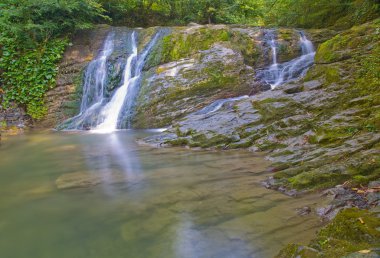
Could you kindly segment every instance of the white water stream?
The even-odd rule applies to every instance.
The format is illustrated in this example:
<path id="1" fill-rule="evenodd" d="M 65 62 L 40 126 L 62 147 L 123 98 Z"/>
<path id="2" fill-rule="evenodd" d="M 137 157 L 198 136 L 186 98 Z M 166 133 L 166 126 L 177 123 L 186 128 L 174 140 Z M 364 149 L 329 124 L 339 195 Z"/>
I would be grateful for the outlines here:
<path id="1" fill-rule="evenodd" d="M 80 113 L 63 124 L 61 128 L 72 130 L 92 130 L 96 132 L 107 133 L 123 128 L 129 128 L 131 119 L 133 115 L 134 102 L 139 92 L 141 74 L 147 57 L 150 52 L 162 34 L 162 30 L 159 30 L 149 43 L 139 55 L 138 48 L 137 30 L 129 33 L 128 53 L 130 53 L 126 61 L 123 72 L 121 85 L 112 93 L 111 97 L 106 97 L 110 92 L 107 88 L 111 71 L 116 69 L 114 64 L 115 60 L 111 61 L 109 60 L 114 51 L 115 35 L 112 31 L 105 41 L 103 48 L 98 57 L 88 65 L 84 78 L 83 96 L 81 106 Z M 122 37 L 124 34 L 117 34 Z"/>
<path id="2" fill-rule="evenodd" d="M 104 117 L 104 121 L 98 125 L 95 129 L 98 131 L 107 132 L 116 130 L 119 116 L 129 89 L 131 85 L 135 83 L 137 78 L 132 76 L 132 67 L 138 56 L 136 37 L 135 32 L 131 33 L 132 54 L 128 57 L 124 73 L 124 78 L 122 86 L 118 88 L 109 102 L 102 110 L 100 116 Z M 136 75 L 139 76 L 139 74 Z"/>
<path id="3" fill-rule="evenodd" d="M 306 37 L 304 33 L 300 32 L 300 37 L 299 42 L 301 49 L 301 53 L 302 55 L 290 61 L 278 64 L 278 46 L 273 31 L 268 31 L 268 39 L 267 43 L 270 47 L 272 56 L 272 65 L 260 71 L 258 71 L 257 76 L 259 80 L 270 85 L 272 89 L 273 89 L 285 83 L 296 80 L 304 76 L 310 66 L 314 63 L 315 51 L 312 42 Z M 226 103 L 234 102 L 249 97 L 247 96 L 242 96 L 240 97 L 217 100 L 194 114 L 197 115 L 201 115 L 213 113 L 219 110 Z"/>
<path id="4" fill-rule="evenodd" d="M 264 82 L 270 84 L 272 89 L 274 89 L 279 86 L 287 82 L 293 81 L 305 75 L 308 68 L 314 63 L 315 51 L 312 42 L 300 31 L 300 43 L 301 51 L 302 55 L 290 61 L 280 64 L 277 63 L 277 45 L 273 35 L 271 39 L 270 38 L 269 44 L 271 48 L 273 58 L 272 65 L 268 68 L 258 72 L 259 78 Z"/>

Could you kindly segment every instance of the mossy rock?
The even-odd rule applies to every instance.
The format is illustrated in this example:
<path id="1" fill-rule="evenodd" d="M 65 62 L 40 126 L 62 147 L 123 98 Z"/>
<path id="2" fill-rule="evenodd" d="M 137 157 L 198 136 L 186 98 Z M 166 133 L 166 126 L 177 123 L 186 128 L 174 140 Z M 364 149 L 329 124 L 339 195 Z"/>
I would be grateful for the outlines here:
<path id="1" fill-rule="evenodd" d="M 310 257 L 331 258 L 337 258 L 345 256 L 358 251 L 376 249 L 380 244 L 380 233 L 379 229 L 380 225 L 380 220 L 377 214 L 364 210 L 360 210 L 356 208 L 342 210 L 329 224 L 319 231 L 316 238 L 307 247 L 295 244 L 290 244 L 280 251 L 276 258 Z"/>
<path id="2" fill-rule="evenodd" d="M 341 257 L 345 255 L 365 249 L 375 248 L 380 245 L 380 232 L 378 229 L 380 226 L 380 220 L 377 215 L 365 210 L 360 210 L 356 208 L 346 209 L 342 211 L 324 228 L 318 233 L 317 239 L 311 242 L 311 246 L 322 251 L 323 253 L 322 257 Z"/>
<path id="3" fill-rule="evenodd" d="M 182 31 L 179 33 L 173 33 L 169 35 L 164 37 L 162 43 L 162 52 L 161 63 L 166 63 L 182 59 L 190 56 L 196 53 L 201 50 L 206 50 L 210 48 L 214 43 L 228 41 L 230 37 L 229 31 L 227 27 L 218 29 L 205 27 L 203 27 L 191 32 Z"/>

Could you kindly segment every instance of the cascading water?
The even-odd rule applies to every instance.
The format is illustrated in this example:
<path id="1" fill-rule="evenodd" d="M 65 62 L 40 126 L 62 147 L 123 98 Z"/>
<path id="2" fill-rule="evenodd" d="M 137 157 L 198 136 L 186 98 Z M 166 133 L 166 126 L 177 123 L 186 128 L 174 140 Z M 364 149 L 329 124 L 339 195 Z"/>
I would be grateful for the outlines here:
<path id="1" fill-rule="evenodd" d="M 114 51 L 114 32 L 110 33 L 105 42 L 103 48 L 98 57 L 89 64 L 85 74 L 83 92 L 83 96 L 80 113 L 63 124 L 60 128 L 78 130 L 89 129 L 101 132 L 111 132 L 118 129 L 129 127 L 131 118 L 133 114 L 134 101 L 138 94 L 142 71 L 145 64 L 146 58 L 165 30 L 159 30 L 140 54 L 138 52 L 138 47 L 137 32 L 135 31 L 128 33 L 129 42 L 127 42 L 129 55 L 126 61 L 124 70 L 122 76 L 122 82 L 120 87 L 116 89 L 110 97 L 106 97 L 109 95 L 109 87 L 107 84 L 110 80 L 110 70 L 116 70 L 110 63 L 109 59 Z M 122 120 L 128 121 L 122 125 Z M 122 33 L 121 37 L 124 37 Z"/>
<path id="2" fill-rule="evenodd" d="M 306 73 L 308 68 L 314 63 L 315 51 L 312 42 L 308 40 L 304 33 L 300 32 L 300 43 L 301 51 L 302 55 L 288 62 L 280 64 L 277 63 L 277 48 L 272 31 L 270 34 L 271 38 L 268 43 L 271 48 L 273 59 L 272 64 L 269 68 L 258 71 L 257 76 L 260 80 L 271 85 L 272 90 L 273 89 L 282 84 L 288 82 L 293 81 L 301 77 Z"/>
<path id="3" fill-rule="evenodd" d="M 147 56 L 157 41 L 161 33 L 157 33 L 142 53 L 138 56 L 136 34 L 134 31 L 131 36 L 132 48 L 132 54 L 128 58 L 124 74 L 124 78 L 122 86 L 117 90 L 108 104 L 101 110 L 101 115 L 104 119 L 95 129 L 99 131 L 113 131 L 120 128 L 121 123 L 120 119 L 123 113 L 124 108 L 126 116 L 127 122 L 126 127 L 130 127 L 130 120 L 133 113 L 133 107 L 135 99 L 138 93 L 138 88 L 140 81 L 142 72 Z"/>
<path id="4" fill-rule="evenodd" d="M 97 130 L 112 131 L 117 129 L 117 125 L 119 116 L 129 89 L 130 85 L 135 82 L 135 77 L 132 76 L 132 72 L 133 64 L 136 60 L 138 56 L 136 36 L 134 31 L 131 35 L 132 54 L 128 57 L 124 72 L 124 77 L 122 86 L 119 89 L 118 88 L 108 104 L 102 109 L 100 115 L 104 118 L 103 122 L 99 124 L 96 128 Z"/>
<path id="5" fill-rule="evenodd" d="M 288 82 L 293 81 L 305 75 L 308 69 L 314 62 L 315 52 L 314 47 L 311 41 L 307 39 L 307 38 L 303 32 L 299 32 L 300 34 L 300 43 L 301 51 L 302 55 L 288 62 L 283 63 L 279 64 L 277 60 L 277 48 L 278 48 L 273 30 L 268 30 L 266 34 L 267 43 L 270 47 L 272 56 L 272 65 L 265 69 L 258 71 L 256 77 L 261 81 L 271 85 L 271 88 L 274 89 L 278 86 L 284 83 Z M 194 113 L 194 115 L 202 115 L 209 114 L 215 112 L 221 108 L 225 103 L 237 101 L 245 98 L 249 96 L 242 96 L 240 97 L 232 98 L 216 100 L 216 101 L 202 109 Z"/>
<path id="6" fill-rule="evenodd" d="M 102 49 L 96 59 L 90 62 L 86 70 L 84 77 L 83 96 L 80 108 L 80 113 L 76 116 L 72 118 L 65 122 L 63 126 L 67 129 L 83 129 L 84 126 L 89 127 L 94 126 L 94 116 L 98 111 L 101 107 L 104 100 L 104 90 L 106 86 L 107 77 L 108 71 L 107 66 L 107 62 L 110 56 L 114 50 L 114 33 L 110 33 L 107 37 L 104 44 Z"/>
<path id="7" fill-rule="evenodd" d="M 128 88 L 128 93 L 125 97 L 124 104 L 122 109 L 119 115 L 119 120 L 117 123 L 117 128 L 131 128 L 131 121 L 133 117 L 134 113 L 134 109 L 135 101 L 139 92 L 140 84 L 141 86 L 142 73 L 146 60 L 153 47 L 157 44 L 158 40 L 164 36 L 168 31 L 168 29 L 160 29 L 146 47 L 145 49 L 138 58 L 135 67 L 135 71 L 134 76 L 131 83 Z"/>

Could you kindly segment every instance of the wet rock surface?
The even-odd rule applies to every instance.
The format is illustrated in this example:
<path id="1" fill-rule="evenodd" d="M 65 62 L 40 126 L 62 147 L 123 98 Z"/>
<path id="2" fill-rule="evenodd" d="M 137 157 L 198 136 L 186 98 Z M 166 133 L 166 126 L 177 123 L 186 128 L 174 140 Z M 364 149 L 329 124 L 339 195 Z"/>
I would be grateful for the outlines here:
<path id="1" fill-rule="evenodd" d="M 268 151 L 268 159 L 273 162 L 274 176 L 263 184 L 267 187 L 293 195 L 297 193 L 291 189 L 302 190 L 325 189 L 349 181 L 352 186 L 365 185 L 378 178 L 380 166 L 380 139 L 378 119 L 379 115 L 379 87 L 377 75 L 360 67 L 371 65 L 378 60 L 380 49 L 376 27 L 376 21 L 345 31 L 320 45 L 317 51 L 316 63 L 303 78 L 298 81 L 282 85 L 274 90 L 262 92 L 246 98 L 226 103 L 218 110 L 205 114 L 191 113 L 173 123 L 164 134 L 143 139 L 147 143 L 158 146 L 183 146 L 220 149 L 246 148 L 251 151 Z M 351 57 L 340 58 L 348 50 Z"/>
<path id="2" fill-rule="evenodd" d="M 319 231 L 315 239 L 307 246 L 294 244 L 290 244 L 280 251 L 280 252 L 276 257 L 280 258 L 297 257 L 379 257 L 380 253 L 379 246 L 380 232 L 378 228 L 380 225 L 379 213 L 373 213 L 355 208 L 351 208 L 342 211 L 326 226 Z"/>
<path id="3" fill-rule="evenodd" d="M 265 85 L 255 79 L 255 69 L 269 65 L 272 57 L 267 37 L 268 33 L 274 33 L 278 39 L 278 46 L 280 50 L 279 59 L 288 60 L 300 55 L 299 32 L 291 29 L 282 29 L 276 32 L 271 30 L 254 27 L 246 27 L 219 25 L 211 25 L 207 26 L 195 26 L 187 28 L 173 28 L 170 34 L 157 46 L 148 60 L 138 99 L 136 103 L 136 112 L 133 121 L 133 128 L 154 128 L 165 127 L 178 120 L 205 107 L 219 99 L 231 98 L 244 95 L 250 95 L 270 89 L 270 85 Z"/>
<path id="4" fill-rule="evenodd" d="M 271 89 L 269 85 L 263 85 L 255 80 L 255 69 L 267 66 L 271 63 L 272 57 L 267 41 L 267 33 L 275 32 L 278 42 L 279 54 L 279 60 L 286 61 L 298 56 L 301 50 L 299 44 L 299 31 L 291 29 L 285 29 L 278 30 L 255 27 L 231 25 L 193 25 L 186 27 L 175 27 L 165 28 L 169 33 L 154 48 L 152 52 L 147 58 L 143 73 L 141 84 L 141 90 L 137 100 L 132 124 L 133 128 L 143 128 L 164 127 L 181 118 L 204 107 L 218 99 L 251 94 Z M 57 86 L 47 93 L 46 100 L 49 115 L 37 123 L 37 127 L 48 128 L 55 127 L 71 117 L 79 113 L 82 92 L 83 74 L 87 65 L 97 56 L 108 33 L 113 30 L 118 36 L 127 29 L 100 25 L 94 29 L 79 32 L 73 39 L 72 45 L 68 48 L 60 65 L 57 80 Z M 128 52 L 125 48 L 128 44 L 127 37 L 116 39 L 116 48 L 109 61 L 110 71 L 107 89 L 106 98 L 120 85 L 125 62 Z M 158 28 L 138 29 L 139 42 L 138 46 L 139 52 L 155 33 Z"/>
<path id="5" fill-rule="evenodd" d="M 9 136 L 13 136 L 21 134 L 29 127 L 33 126 L 33 122 L 31 118 L 27 115 L 24 109 L 12 103 L 8 109 L 4 109 L 0 106 L 0 140 L 4 140 Z"/>
<path id="6" fill-rule="evenodd" d="M 379 181 L 374 181 L 369 183 L 368 187 L 362 188 L 350 187 L 342 185 L 337 186 L 326 190 L 320 195 L 323 197 L 328 197 L 331 201 L 329 205 L 325 207 L 318 208 L 316 212 L 320 216 L 324 219 L 328 220 L 332 220 L 341 210 L 349 208 L 354 208 L 364 209 L 375 210 L 376 207 L 380 205 L 380 190 Z"/>
<path id="7" fill-rule="evenodd" d="M 79 110 L 81 100 L 82 82 L 82 75 L 85 68 L 89 63 L 97 54 L 110 30 L 109 26 L 101 25 L 93 29 L 79 32 L 74 37 L 71 45 L 65 52 L 63 59 L 59 65 L 59 69 L 57 79 L 57 83 L 56 87 L 48 92 L 45 99 L 47 105 L 48 113 L 46 117 L 36 123 L 36 126 L 40 128 L 53 128 L 67 119 L 77 114 Z"/>

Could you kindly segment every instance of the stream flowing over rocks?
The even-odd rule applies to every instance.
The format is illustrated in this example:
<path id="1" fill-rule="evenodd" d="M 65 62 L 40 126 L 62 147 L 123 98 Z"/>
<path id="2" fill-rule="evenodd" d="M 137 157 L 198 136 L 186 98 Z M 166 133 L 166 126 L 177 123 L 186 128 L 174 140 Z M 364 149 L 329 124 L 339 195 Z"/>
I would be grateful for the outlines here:
<path id="1" fill-rule="evenodd" d="M 168 128 L 164 133 L 141 140 L 145 144 L 157 146 L 188 146 L 194 148 L 206 148 L 229 149 L 243 148 L 253 151 L 267 151 L 268 159 L 273 162 L 273 176 L 263 183 L 267 187 L 293 195 L 300 191 L 326 188 L 347 182 L 351 185 L 367 184 L 379 177 L 379 84 L 377 79 L 370 74 L 365 74 L 361 68 L 377 62 L 379 53 L 378 20 L 344 31 L 319 30 L 267 29 L 255 27 L 227 25 L 197 25 L 182 27 L 134 29 L 104 26 L 76 36 L 71 47 L 67 51 L 61 65 L 57 87 L 47 94 L 49 114 L 38 126 L 57 126 L 61 129 L 95 129 L 106 119 L 102 110 L 113 102 L 117 93 L 124 86 L 127 93 L 120 101 L 118 112 L 110 112 L 116 117 L 114 129 L 133 128 Z M 94 82 L 100 87 L 98 92 L 82 91 L 83 83 L 90 85 Z M 106 38 L 110 39 L 112 34 L 112 48 L 104 55 L 107 47 Z M 73 120 L 68 118 L 81 116 L 80 122 L 73 126 Z M 94 65 L 98 74 L 90 77 Z"/>
<path id="2" fill-rule="evenodd" d="M 160 133 L 138 138 L 139 148 L 184 147 L 196 150 L 206 149 L 217 150 L 244 149 L 252 152 L 263 152 L 272 166 L 264 172 L 267 177 L 261 179 L 261 186 L 283 193 L 287 196 L 271 191 L 287 198 L 311 191 L 330 201 L 325 207 L 306 206 L 295 209 L 295 216 L 317 215 L 332 222 L 318 233 L 317 239 L 308 246 L 288 245 L 277 257 L 335 257 L 335 250 L 324 244 L 334 239 L 330 237 L 343 229 L 346 240 L 337 243 L 347 249 L 358 242 L 368 254 L 354 253 L 346 257 L 374 257 L 379 238 L 380 170 L 380 19 L 344 31 L 254 27 L 235 25 L 202 25 L 194 24 L 184 27 L 168 27 L 136 28 L 102 26 L 77 33 L 60 64 L 56 87 L 46 94 L 48 115 L 40 121 L 32 121 L 25 113 L 22 107 L 13 106 L 8 110 L 0 110 L 0 118 L 5 121 L 0 127 L 4 135 L 18 133 L 25 127 L 50 128 L 67 131 L 87 130 L 99 133 L 107 133 L 125 129 L 159 129 Z M 74 171 L 60 175 L 55 181 L 56 188 L 60 190 L 87 188 L 106 184 L 117 185 L 125 181 L 125 176 L 121 171 L 111 170 L 89 174 L 85 171 Z M 117 153 L 117 161 L 124 165 L 134 155 L 127 151 Z M 119 141 L 112 140 L 112 148 L 123 149 Z M 128 239 L 127 232 L 122 236 Z M 220 152 L 227 156 L 229 152 Z"/>
<path id="3" fill-rule="evenodd" d="M 138 142 L 161 147 L 170 146 L 187 146 L 193 148 L 232 149 L 247 149 L 253 152 L 267 151 L 267 159 L 272 162 L 273 175 L 263 182 L 263 186 L 294 196 L 304 191 L 322 189 L 344 184 L 348 187 L 367 184 L 378 178 L 380 166 L 379 101 L 379 82 L 371 73 L 366 74 L 360 68 L 378 62 L 379 50 L 378 20 L 345 31 L 277 29 L 230 25 L 196 25 L 181 27 L 131 29 L 120 27 L 101 27 L 76 36 L 72 47 L 67 50 L 60 69 L 57 87 L 47 94 L 49 114 L 38 126 L 56 126 L 60 129 L 111 129 L 103 126 L 112 117 L 112 129 L 167 128 L 164 133 L 143 139 Z M 96 85 L 96 90 L 90 90 L 92 85 Z"/>
<path id="4" fill-rule="evenodd" d="M 379 177 L 380 135 L 377 129 L 379 125 L 379 84 L 377 79 L 372 79 L 369 75 L 367 81 L 363 81 L 360 69 L 363 63 L 373 61 L 379 54 L 378 30 L 376 25 L 370 23 L 342 32 L 319 45 L 316 52 L 315 64 L 297 80 L 276 86 L 274 90 L 258 92 L 248 97 L 225 102 L 219 109 L 209 113 L 195 112 L 173 122 L 163 134 L 144 139 L 142 142 L 159 146 L 188 146 L 194 148 L 210 148 L 225 149 L 246 148 L 252 151 L 268 151 L 268 157 L 273 163 L 274 176 L 263 183 L 266 187 L 282 191 L 294 196 L 296 191 L 290 189 L 307 190 L 326 188 L 345 183 L 349 185 L 367 184 Z M 311 38 L 318 37 L 310 31 Z"/>

